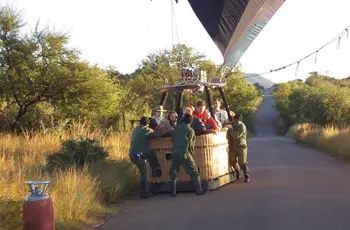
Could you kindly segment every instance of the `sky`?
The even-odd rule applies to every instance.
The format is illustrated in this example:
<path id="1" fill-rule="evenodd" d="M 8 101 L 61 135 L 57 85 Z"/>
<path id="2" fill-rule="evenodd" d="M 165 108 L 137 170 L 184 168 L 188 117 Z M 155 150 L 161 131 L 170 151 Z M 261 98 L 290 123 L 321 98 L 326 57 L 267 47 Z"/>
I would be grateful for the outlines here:
<path id="1" fill-rule="evenodd" d="M 41 26 L 49 26 L 54 29 L 70 33 L 70 45 L 79 49 L 82 53 L 82 58 L 103 68 L 107 66 L 114 66 L 122 73 L 131 73 L 149 53 L 164 48 L 169 48 L 173 45 L 171 26 L 171 0 L 42 0 L 0 0 L 0 5 L 10 5 L 21 11 L 24 19 L 28 24 L 29 28 L 33 28 L 39 19 Z M 286 0 L 282 6 L 244 54 L 240 61 L 244 72 L 253 73 L 259 73 L 278 68 L 298 60 L 322 46 L 350 25 L 350 2 L 346 0 Z M 314 55 L 300 64 L 296 75 L 296 65 L 275 73 L 265 75 L 263 76 L 277 83 L 296 79 L 296 78 L 305 80 L 309 72 L 316 71 L 327 73 L 332 77 L 341 78 L 350 76 L 350 65 L 346 65 L 350 59 L 350 40 L 343 36 L 339 51 L 336 47 L 337 41 L 319 52 L 316 65 L 314 62 Z M 211 60 L 218 64 L 223 63 L 223 58 L 220 52 L 194 13 L 187 0 L 179 0 L 178 4 L 174 3 L 179 41 L 205 54 Z"/>

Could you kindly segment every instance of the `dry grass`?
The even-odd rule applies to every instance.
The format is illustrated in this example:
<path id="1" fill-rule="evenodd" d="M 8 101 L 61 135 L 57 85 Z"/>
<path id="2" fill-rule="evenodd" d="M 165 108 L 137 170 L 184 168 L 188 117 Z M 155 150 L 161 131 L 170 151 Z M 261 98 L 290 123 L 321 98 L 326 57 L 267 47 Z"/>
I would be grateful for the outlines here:
<path id="1" fill-rule="evenodd" d="M 344 129 L 340 129 L 332 127 L 322 128 L 314 128 L 307 124 L 294 125 L 296 126 L 291 127 L 288 134 L 305 145 L 313 147 L 319 150 L 324 151 L 328 153 L 333 156 L 338 157 L 345 160 L 350 160 L 350 128 Z"/>
<path id="2" fill-rule="evenodd" d="M 51 132 L 47 133 L 25 133 L 21 136 L 17 136 L 9 134 L 0 134 L 0 229 L 21 229 L 22 221 L 22 206 L 24 198 L 28 195 L 28 189 L 24 183 L 26 180 L 51 180 L 52 184 L 49 188 L 48 193 L 53 199 L 57 229 L 81 229 L 85 226 L 93 224 L 98 221 L 98 217 L 111 211 L 104 205 L 116 201 L 121 195 L 138 188 L 138 180 L 136 168 L 129 161 L 127 156 L 130 134 L 123 134 L 115 132 L 107 133 L 103 133 L 97 129 L 90 133 L 88 124 L 73 124 L 70 131 L 58 133 Z M 59 150 L 61 145 L 61 141 L 70 138 L 82 137 L 94 138 L 100 141 L 103 147 L 108 151 L 110 155 L 106 161 L 98 163 L 82 170 L 77 170 L 73 168 L 67 171 L 59 171 L 54 173 L 51 179 L 44 169 L 46 156 Z"/>

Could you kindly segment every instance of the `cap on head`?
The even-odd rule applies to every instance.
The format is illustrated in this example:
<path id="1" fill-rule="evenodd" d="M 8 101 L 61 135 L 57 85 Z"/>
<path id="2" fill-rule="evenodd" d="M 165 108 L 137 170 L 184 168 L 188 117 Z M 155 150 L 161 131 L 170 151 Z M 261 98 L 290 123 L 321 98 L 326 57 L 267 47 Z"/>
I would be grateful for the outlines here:
<path id="1" fill-rule="evenodd" d="M 193 116 L 190 114 L 185 114 L 183 118 L 183 122 L 187 124 L 191 124 L 193 120 Z"/>
<path id="2" fill-rule="evenodd" d="M 143 126 L 146 126 L 150 124 L 150 121 L 147 117 L 143 116 L 142 116 L 140 120 L 139 124 Z"/>
<path id="3" fill-rule="evenodd" d="M 150 121 L 149 126 L 150 128 L 154 130 L 158 125 L 157 121 L 153 118 L 152 117 L 148 117 L 149 121 Z"/>
<path id="4" fill-rule="evenodd" d="M 234 118 L 235 120 L 242 121 L 242 115 L 240 114 L 235 114 L 233 118 Z"/>

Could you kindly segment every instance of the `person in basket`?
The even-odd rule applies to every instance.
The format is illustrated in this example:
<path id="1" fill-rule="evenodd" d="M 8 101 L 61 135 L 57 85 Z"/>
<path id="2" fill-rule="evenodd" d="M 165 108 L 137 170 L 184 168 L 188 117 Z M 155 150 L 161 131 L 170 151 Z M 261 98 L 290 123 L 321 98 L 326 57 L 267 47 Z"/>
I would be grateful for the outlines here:
<path id="1" fill-rule="evenodd" d="M 213 102 L 214 112 L 217 119 L 218 119 L 223 126 L 225 124 L 230 121 L 228 119 L 228 114 L 226 110 L 220 108 L 221 106 L 221 102 L 219 98 L 214 98 Z"/>
<path id="2" fill-rule="evenodd" d="M 206 133 L 206 129 L 204 124 L 200 119 L 196 117 L 192 117 L 192 122 L 190 126 L 190 127 L 194 129 L 196 135 L 198 135 Z M 186 107 L 183 109 L 182 116 L 178 118 L 178 122 L 177 123 L 179 124 L 183 122 L 183 118 L 185 114 L 191 114 L 189 115 L 193 116 L 193 109 L 192 111 L 191 107 Z"/>
<path id="3" fill-rule="evenodd" d="M 155 115 L 153 119 L 157 122 L 157 125 L 161 124 L 160 123 L 164 118 L 163 119 L 164 112 L 168 111 L 164 109 L 162 105 L 157 105 L 153 110 Z"/>
<path id="4" fill-rule="evenodd" d="M 210 114 L 206 109 L 206 105 L 204 101 L 199 101 L 198 100 L 196 109 L 193 113 L 193 116 L 198 118 L 203 122 L 206 127 L 212 127 L 210 128 L 216 131 L 219 131 L 219 127 L 214 119 L 210 115 Z M 208 123 L 207 125 L 205 124 Z M 208 119 L 205 119 L 206 118 Z"/>
<path id="5" fill-rule="evenodd" d="M 161 130 L 166 134 L 163 136 L 171 136 L 175 126 L 176 126 L 178 117 L 177 113 L 174 111 L 170 111 L 168 114 L 168 119 L 162 119 L 159 125 L 159 130 Z"/>

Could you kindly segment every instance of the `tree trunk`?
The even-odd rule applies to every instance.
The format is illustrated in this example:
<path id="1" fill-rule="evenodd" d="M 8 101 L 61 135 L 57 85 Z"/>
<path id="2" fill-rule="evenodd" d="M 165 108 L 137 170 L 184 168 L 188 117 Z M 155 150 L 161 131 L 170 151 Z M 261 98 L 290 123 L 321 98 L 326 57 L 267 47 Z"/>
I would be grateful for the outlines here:
<path id="1" fill-rule="evenodd" d="M 21 112 L 22 111 L 19 111 L 17 116 L 13 122 L 12 123 L 10 129 L 11 127 L 11 132 L 14 133 L 16 129 L 17 125 L 18 125 L 20 120 L 23 115 Z"/>
<path id="2" fill-rule="evenodd" d="M 123 125 L 123 130 L 126 131 L 126 122 L 125 117 L 125 113 L 124 109 L 122 113 Z"/>
<path id="3" fill-rule="evenodd" d="M 18 112 L 18 113 L 15 119 L 12 123 L 10 129 L 11 127 L 11 131 L 13 134 L 16 130 L 16 128 L 19 123 L 19 122 L 25 113 L 26 113 L 28 106 L 24 105 L 26 106 L 20 106 Z"/>
<path id="4" fill-rule="evenodd" d="M 17 122 L 15 120 L 10 126 L 11 132 L 14 133 L 17 126 Z"/>

